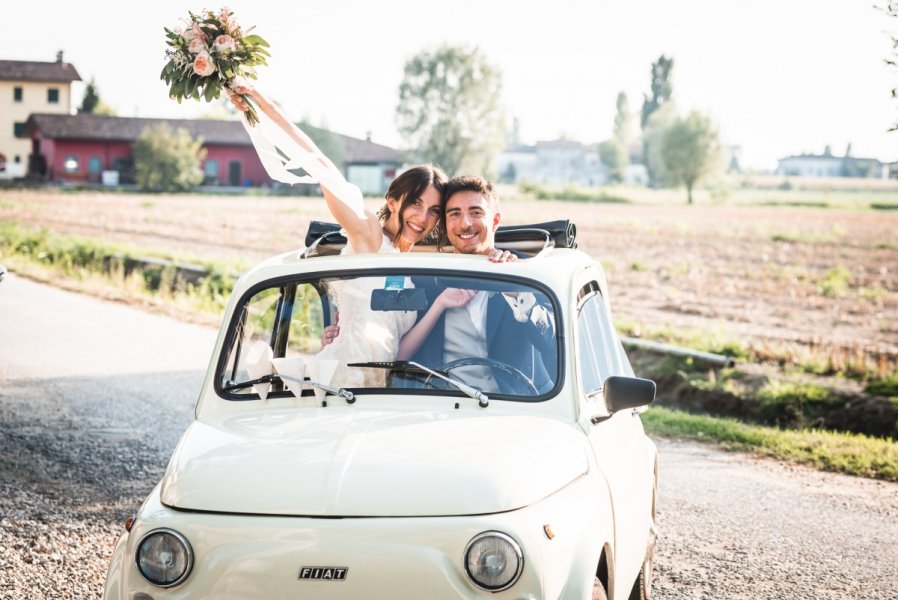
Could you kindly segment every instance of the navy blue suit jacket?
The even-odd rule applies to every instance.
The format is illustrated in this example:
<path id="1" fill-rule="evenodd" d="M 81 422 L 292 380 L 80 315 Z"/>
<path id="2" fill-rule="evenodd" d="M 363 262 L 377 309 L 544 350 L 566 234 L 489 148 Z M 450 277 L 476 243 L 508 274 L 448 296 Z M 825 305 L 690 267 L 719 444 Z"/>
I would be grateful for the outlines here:
<path id="1" fill-rule="evenodd" d="M 555 321 L 550 317 L 546 327 L 541 328 L 529 321 L 523 323 L 516 320 L 511 308 L 501 294 L 495 294 L 487 300 L 486 339 L 489 357 L 517 368 L 530 378 L 540 392 L 548 391 L 557 377 L 557 345 L 555 339 Z M 445 328 L 445 312 L 415 355 L 412 360 L 432 368 L 438 368 L 444 364 Z M 437 286 L 433 278 L 413 278 L 416 288 L 425 289 L 429 304 L 446 288 Z M 426 309 L 419 312 L 419 319 L 425 313 Z"/>

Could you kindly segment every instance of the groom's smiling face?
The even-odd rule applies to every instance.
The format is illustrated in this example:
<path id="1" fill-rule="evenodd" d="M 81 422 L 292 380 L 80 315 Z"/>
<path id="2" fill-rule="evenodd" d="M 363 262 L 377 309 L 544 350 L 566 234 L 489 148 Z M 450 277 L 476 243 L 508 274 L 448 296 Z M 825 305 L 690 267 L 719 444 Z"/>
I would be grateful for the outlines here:
<path id="1" fill-rule="evenodd" d="M 499 222 L 500 216 L 491 201 L 478 192 L 466 190 L 454 193 L 446 202 L 445 215 L 445 225 L 447 237 L 456 251 L 460 253 L 468 253 L 485 254 L 492 250 L 494 243 L 494 234 Z"/>

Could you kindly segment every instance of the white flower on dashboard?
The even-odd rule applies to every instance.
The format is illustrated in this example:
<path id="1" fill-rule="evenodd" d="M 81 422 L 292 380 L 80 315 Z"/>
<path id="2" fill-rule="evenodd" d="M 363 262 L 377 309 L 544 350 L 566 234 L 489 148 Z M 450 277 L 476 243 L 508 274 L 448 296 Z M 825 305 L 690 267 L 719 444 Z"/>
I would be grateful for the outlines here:
<path id="1" fill-rule="evenodd" d="M 201 77 L 205 77 L 210 75 L 216 71 L 216 67 L 210 55 L 205 51 L 201 51 L 195 58 L 193 62 L 193 68 L 195 73 Z"/>
<path id="2" fill-rule="evenodd" d="M 223 34 L 216 37 L 214 41 L 214 50 L 223 53 L 231 52 L 236 49 L 236 41 L 229 35 Z"/>

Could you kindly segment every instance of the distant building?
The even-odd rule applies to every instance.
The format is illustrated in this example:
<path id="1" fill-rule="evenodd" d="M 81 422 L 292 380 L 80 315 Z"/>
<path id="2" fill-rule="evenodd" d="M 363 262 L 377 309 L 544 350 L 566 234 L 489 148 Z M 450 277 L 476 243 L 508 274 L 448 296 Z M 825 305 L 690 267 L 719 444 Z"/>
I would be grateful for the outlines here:
<path id="1" fill-rule="evenodd" d="M 365 140 L 337 134 L 342 139 L 344 146 L 344 169 L 347 180 L 358 186 L 365 195 L 372 196 L 383 196 L 396 175 L 402 163 L 400 153 L 393 148 L 372 142 L 369 134 Z"/>
<path id="2" fill-rule="evenodd" d="M 601 186 L 606 182 L 608 175 L 607 170 L 600 160 L 596 144 L 588 145 L 569 140 L 556 140 L 552 141 L 540 141 L 531 146 L 516 146 L 507 148 L 498 156 L 495 167 L 501 181 L 507 183 L 516 183 L 523 181 L 551 185 Z"/>
<path id="3" fill-rule="evenodd" d="M 31 149 L 30 143 L 19 136 L 30 113 L 70 114 L 73 110 L 72 81 L 81 81 L 81 77 L 72 65 L 63 61 L 63 53 L 59 51 L 56 62 L 0 60 L 0 162 L 6 175 L 22 176 L 26 172 L 28 155 Z"/>
<path id="4" fill-rule="evenodd" d="M 779 159 L 776 174 L 787 176 L 814 177 L 850 177 L 873 178 L 889 178 L 889 164 L 874 158 L 862 158 L 851 156 L 851 147 L 849 143 L 844 156 L 837 156 L 833 155 L 828 145 L 822 155 L 808 154 L 794 155 Z"/>
<path id="5" fill-rule="evenodd" d="M 164 119 L 121 117 L 81 114 L 76 115 L 32 114 L 21 128 L 21 136 L 30 139 L 28 176 L 36 179 L 64 183 L 97 184 L 104 182 L 104 171 L 108 180 L 123 184 L 134 183 L 133 143 L 145 128 L 165 122 L 173 128 L 185 128 L 193 138 L 202 138 L 207 155 L 203 165 L 206 185 L 247 186 L 271 185 L 272 181 L 267 175 L 249 138 L 241 123 L 237 121 L 190 119 Z M 397 150 L 371 142 L 337 134 L 345 147 L 344 162 L 347 179 L 356 184 L 368 195 L 382 195 L 401 164 Z"/>

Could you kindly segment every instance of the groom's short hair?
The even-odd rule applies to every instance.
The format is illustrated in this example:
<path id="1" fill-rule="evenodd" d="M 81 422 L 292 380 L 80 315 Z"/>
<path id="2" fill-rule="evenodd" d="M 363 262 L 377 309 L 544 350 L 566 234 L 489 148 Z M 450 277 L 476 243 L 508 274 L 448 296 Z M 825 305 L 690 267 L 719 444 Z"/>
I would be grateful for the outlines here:
<path id="1" fill-rule="evenodd" d="M 448 201 L 455 193 L 466 191 L 472 191 L 477 193 L 486 198 L 491 208 L 496 209 L 498 199 L 493 183 L 482 177 L 474 175 L 463 175 L 454 177 L 450 179 L 443 189 L 442 202 L 442 211 L 444 215 Z"/>

